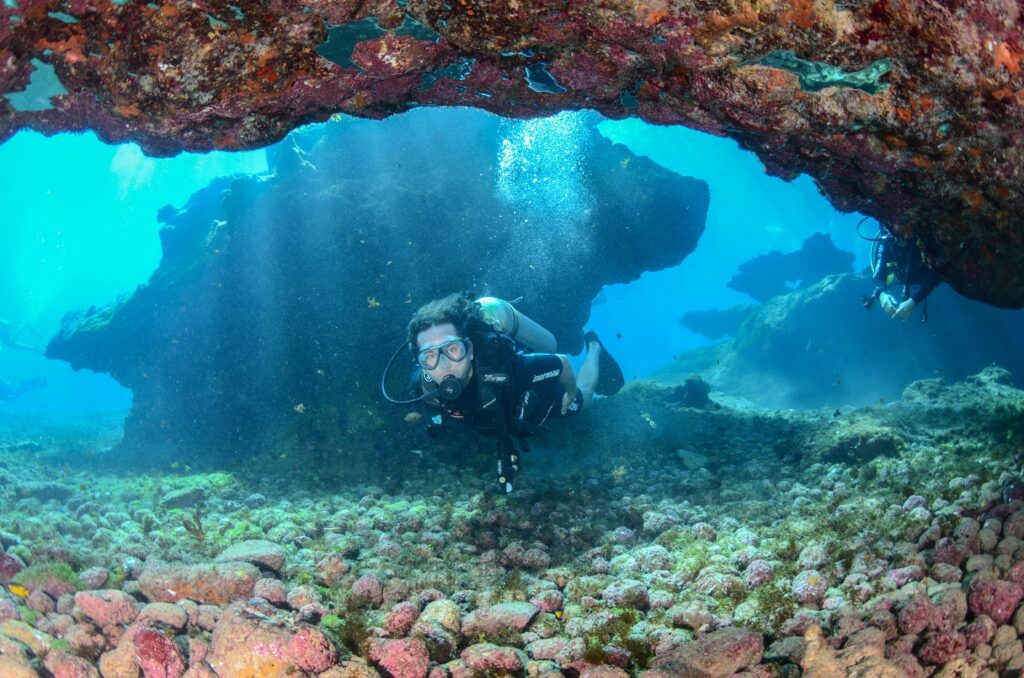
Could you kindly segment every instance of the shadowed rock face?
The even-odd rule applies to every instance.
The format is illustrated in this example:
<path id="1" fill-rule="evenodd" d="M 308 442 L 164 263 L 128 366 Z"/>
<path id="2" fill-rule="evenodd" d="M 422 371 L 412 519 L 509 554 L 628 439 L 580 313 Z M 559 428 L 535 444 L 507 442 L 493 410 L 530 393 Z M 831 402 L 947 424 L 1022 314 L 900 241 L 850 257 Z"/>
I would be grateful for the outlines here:
<path id="1" fill-rule="evenodd" d="M 1019 349 L 1019 337 L 1024 328 L 1024 313 L 995 309 L 967 300 L 941 285 L 927 300 L 928 322 L 921 322 L 921 309 L 906 322 L 894 321 L 875 307 L 870 312 L 861 307 L 860 295 L 870 292 L 874 283 L 865 275 L 846 274 L 829 276 L 811 287 L 774 298 L 753 310 L 728 342 L 686 354 L 654 376 L 670 383 L 681 383 L 691 372 L 699 372 L 711 385 L 713 391 L 742 396 L 767 407 L 804 408 L 864 405 L 896 399 L 910 381 L 940 377 L 950 381 L 959 380 L 994 363 L 1008 369 L 1018 385 L 1024 384 L 1024 359 Z"/>
<path id="2" fill-rule="evenodd" d="M 874 215 L 901 236 L 920 239 L 923 251 L 960 293 L 1001 306 L 1024 306 L 1024 232 L 1020 216 L 1024 211 L 1024 79 L 1020 1 L 947 3 L 897 0 L 834 3 L 794 0 L 759 2 L 551 2 L 407 0 L 264 2 L 245 0 L 226 6 L 187 2 L 139 3 L 21 0 L 0 6 L 0 93 L 0 139 L 26 126 L 48 133 L 94 128 L 107 141 L 135 140 L 151 155 L 167 155 L 183 150 L 255 148 L 279 140 L 293 127 L 340 112 L 377 119 L 419 105 L 470 105 L 513 117 L 539 116 L 566 109 L 590 108 L 610 117 L 636 116 L 659 124 L 681 124 L 733 139 L 758 154 L 771 174 L 790 179 L 807 172 L 838 208 Z"/>
<path id="3" fill-rule="evenodd" d="M 134 392 L 133 410 L 125 429 L 129 449 L 160 449 L 189 458 L 211 452 L 241 451 L 286 432 L 323 449 L 389 445 L 388 426 L 414 429 L 402 420 L 407 408 L 379 408 L 379 377 L 389 356 L 404 340 L 409 315 L 424 302 L 461 289 L 523 301 L 517 307 L 555 333 L 561 351 L 578 352 L 591 300 L 603 285 L 635 279 L 644 271 L 673 266 L 693 250 L 703 229 L 709 196 L 705 183 L 676 175 L 607 141 L 574 115 L 570 125 L 549 136 L 474 110 L 423 111 L 377 123 L 349 120 L 297 133 L 270 153 L 274 175 L 221 180 L 193 196 L 184 210 L 163 209 L 163 260 L 149 283 L 113 306 L 68 317 L 47 353 L 79 367 L 109 373 Z M 560 154 L 558 167 L 532 167 L 535 156 L 518 151 L 544 143 L 555 144 Z M 406 353 L 398 364 L 393 390 L 401 391 L 412 361 Z"/>
<path id="4" fill-rule="evenodd" d="M 775 251 L 760 255 L 740 264 L 738 273 L 727 283 L 727 287 L 745 293 L 760 302 L 764 302 L 791 289 L 808 287 L 816 283 L 829 274 L 853 272 L 854 254 L 837 249 L 828 234 L 816 233 L 806 239 L 799 250 L 787 253 Z"/>

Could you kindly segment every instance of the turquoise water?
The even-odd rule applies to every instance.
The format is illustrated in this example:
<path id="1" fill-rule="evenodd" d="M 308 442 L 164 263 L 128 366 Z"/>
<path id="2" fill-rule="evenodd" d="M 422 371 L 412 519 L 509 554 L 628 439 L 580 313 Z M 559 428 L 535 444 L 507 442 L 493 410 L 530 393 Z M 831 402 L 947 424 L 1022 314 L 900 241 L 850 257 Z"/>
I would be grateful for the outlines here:
<path id="1" fill-rule="evenodd" d="M 46 338 L 58 331 L 64 313 L 106 304 L 146 281 L 158 265 L 161 254 L 156 213 L 163 205 L 182 207 L 192 193 L 219 176 L 266 171 L 265 152 L 186 154 L 167 159 L 147 158 L 135 144 L 105 145 L 92 134 L 63 134 L 50 138 L 25 130 L 0 146 L 0 166 L 8 168 L 0 195 L 6 216 L 0 239 L 0 317 L 18 326 L 28 323 Z M 62 362 L 46 360 L 29 352 L 0 349 L 0 377 L 12 383 L 42 375 L 50 381 L 46 391 L 34 391 L 5 407 L 13 409 L 70 411 L 127 407 L 131 395 L 107 377 L 84 372 L 74 373 Z"/>
<path id="2" fill-rule="evenodd" d="M 50 137 L 23 131 L 0 147 L 0 163 L 9 169 L 2 197 L 8 216 L 0 241 L 0 317 L 20 326 L 26 322 L 47 338 L 58 330 L 63 313 L 106 304 L 147 281 L 161 259 L 156 212 L 166 204 L 180 209 L 192 194 L 217 177 L 266 172 L 266 152 L 183 154 L 173 158 L 148 158 L 134 144 L 106 145 L 91 133 Z M 770 250 L 794 251 L 811 232 L 828 232 L 839 247 L 856 253 L 858 269 L 866 265 L 867 248 L 854 232 L 858 214 L 841 214 L 832 208 L 806 176 L 790 183 L 766 176 L 757 158 L 730 141 L 679 127 L 657 127 L 633 120 L 601 122 L 600 133 L 678 173 L 707 181 L 712 195 L 706 229 L 697 250 L 680 265 L 606 290 L 606 302 L 594 307 L 590 326 L 602 335 L 619 357 L 628 377 L 644 376 L 683 350 L 710 343 L 679 325 L 678 318 L 687 311 L 720 308 L 750 300 L 725 286 L 740 262 Z M 540 210 L 558 218 L 568 237 L 581 237 L 571 226 L 586 207 L 573 192 L 574 135 L 579 136 L 586 114 L 563 114 L 547 119 L 506 123 L 505 163 L 514 151 L 529 160 L 528 172 L 552 181 L 546 194 L 530 194 Z M 63 363 L 48 361 L 28 352 L 0 351 L 0 376 L 12 383 L 34 376 L 46 376 L 49 389 L 27 394 L 7 408 L 33 410 L 119 409 L 128 406 L 131 396 L 105 376 L 71 372 Z M 444 114 L 414 111 L 405 115 L 422 117 L 424 136 L 442 133 Z M 515 193 L 516 185 L 511 179 L 503 189 Z M 873 221 L 863 228 L 873 233 Z"/>

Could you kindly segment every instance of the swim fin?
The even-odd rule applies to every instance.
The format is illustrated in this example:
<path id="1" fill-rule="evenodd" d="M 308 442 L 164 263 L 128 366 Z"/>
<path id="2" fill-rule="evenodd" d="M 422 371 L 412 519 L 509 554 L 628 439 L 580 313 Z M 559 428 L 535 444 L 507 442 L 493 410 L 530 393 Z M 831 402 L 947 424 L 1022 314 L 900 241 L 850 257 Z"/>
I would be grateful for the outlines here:
<path id="1" fill-rule="evenodd" d="M 587 331 L 584 336 L 584 342 L 588 345 L 593 341 L 601 345 L 601 352 L 599 358 L 599 374 L 595 392 L 601 395 L 615 395 L 624 385 L 624 377 L 620 367 L 604 345 L 593 331 Z"/>

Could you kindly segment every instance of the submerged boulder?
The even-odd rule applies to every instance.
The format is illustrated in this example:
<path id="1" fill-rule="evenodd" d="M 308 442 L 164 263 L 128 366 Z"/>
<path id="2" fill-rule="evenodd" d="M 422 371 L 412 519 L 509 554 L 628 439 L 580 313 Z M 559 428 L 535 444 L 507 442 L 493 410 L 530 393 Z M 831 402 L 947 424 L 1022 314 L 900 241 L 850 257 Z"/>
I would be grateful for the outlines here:
<path id="1" fill-rule="evenodd" d="M 246 458 L 285 440 L 326 455 L 323 466 L 352 474 L 358 467 L 333 464 L 335 450 L 376 452 L 385 429 L 393 436 L 411 430 L 400 408 L 382 409 L 375 387 L 391 353 L 404 342 L 408 318 L 421 303 L 462 289 L 516 300 L 520 309 L 553 332 L 563 352 L 580 350 L 591 301 L 603 285 L 635 279 L 643 272 L 675 265 L 693 250 L 702 231 L 709 198 L 706 183 L 673 174 L 609 141 L 575 117 L 549 139 L 475 111 L 423 112 L 378 123 L 350 120 L 298 133 L 271 152 L 273 175 L 226 178 L 193 195 L 183 210 L 163 209 L 163 260 L 148 284 L 110 306 L 70 315 L 47 353 L 76 367 L 109 373 L 135 393 L 122 448 L 149 466 L 161 456 L 182 460 Z M 545 165 L 534 144 L 554 144 L 568 163 Z M 411 359 L 401 356 L 392 389 L 406 387 Z M 434 115 L 453 125 L 445 137 L 425 136 Z"/>
<path id="2" fill-rule="evenodd" d="M 919 309 L 907 322 L 894 321 L 876 308 L 866 311 L 858 301 L 875 286 L 865 275 L 845 274 L 828 276 L 811 287 L 778 296 L 754 310 L 729 341 L 683 355 L 653 376 L 668 383 L 681 384 L 695 371 L 711 384 L 713 390 L 743 397 L 767 407 L 799 408 L 855 406 L 895 400 L 912 381 L 926 379 L 962 380 L 995 362 L 1010 371 L 1016 384 L 1024 386 L 1024 354 L 1019 350 L 1017 337 L 1024 331 L 1024 312 L 999 310 L 965 299 L 942 285 L 927 299 L 927 322 L 922 321 L 926 309 Z M 943 388 L 938 381 L 929 388 Z"/>

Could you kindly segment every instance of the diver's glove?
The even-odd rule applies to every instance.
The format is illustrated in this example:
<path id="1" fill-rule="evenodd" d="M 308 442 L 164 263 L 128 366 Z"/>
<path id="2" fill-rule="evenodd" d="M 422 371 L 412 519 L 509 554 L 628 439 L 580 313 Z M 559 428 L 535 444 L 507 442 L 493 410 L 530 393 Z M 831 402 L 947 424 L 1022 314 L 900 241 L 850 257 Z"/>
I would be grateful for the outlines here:
<path id="1" fill-rule="evenodd" d="M 903 321 L 907 320 L 911 315 L 916 307 L 916 303 L 912 298 L 908 298 L 899 305 L 894 312 L 893 317 Z"/>
<path id="2" fill-rule="evenodd" d="M 893 317 L 897 310 L 897 304 L 895 299 L 890 293 L 884 292 L 878 297 L 883 310 L 888 316 Z"/>

